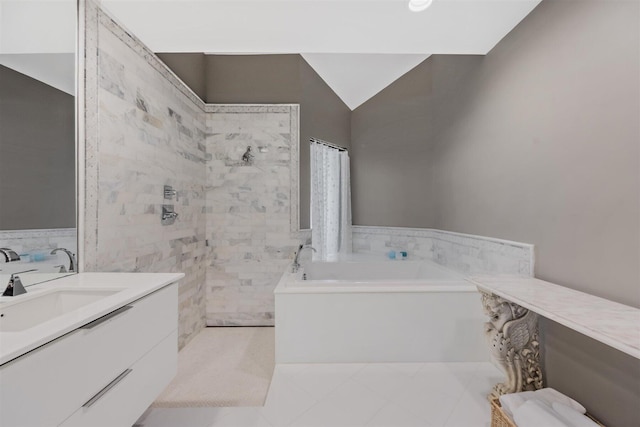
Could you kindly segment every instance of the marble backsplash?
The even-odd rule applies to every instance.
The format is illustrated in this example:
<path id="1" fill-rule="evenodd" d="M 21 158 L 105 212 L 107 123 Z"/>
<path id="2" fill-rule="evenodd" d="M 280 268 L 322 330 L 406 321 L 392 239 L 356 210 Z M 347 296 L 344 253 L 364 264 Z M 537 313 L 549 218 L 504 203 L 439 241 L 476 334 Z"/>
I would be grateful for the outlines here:
<path id="1" fill-rule="evenodd" d="M 206 321 L 208 326 L 249 325 L 274 325 L 274 300 L 273 291 L 301 239 L 298 234 L 298 105 L 207 105 L 207 237 L 210 249 L 207 271 L 207 286 Z M 242 161 L 247 147 L 251 147 L 249 161 Z"/>
<path id="2" fill-rule="evenodd" d="M 0 247 L 9 248 L 15 251 L 19 254 L 29 254 L 35 252 L 43 252 L 47 254 L 52 250 L 56 248 L 64 248 L 70 250 L 72 253 L 77 254 L 77 230 L 74 228 L 61 228 L 59 229 L 12 230 L 0 230 Z M 62 261 L 68 262 L 65 254 L 59 254 L 58 258 Z"/>
<path id="3" fill-rule="evenodd" d="M 465 274 L 494 273 L 516 274 L 533 277 L 535 265 L 534 246 L 530 244 L 432 229 L 364 226 L 353 226 L 353 251 L 357 253 L 364 253 L 385 254 L 392 250 L 399 251 L 407 251 L 410 259 L 427 259 L 432 260 L 439 264 Z"/>

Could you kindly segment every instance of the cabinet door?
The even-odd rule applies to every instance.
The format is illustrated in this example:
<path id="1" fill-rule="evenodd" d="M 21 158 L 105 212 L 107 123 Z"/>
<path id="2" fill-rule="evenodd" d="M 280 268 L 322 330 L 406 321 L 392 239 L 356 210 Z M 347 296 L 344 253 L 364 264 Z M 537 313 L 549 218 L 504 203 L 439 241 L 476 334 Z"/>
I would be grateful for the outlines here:
<path id="1" fill-rule="evenodd" d="M 38 427 L 57 426 L 115 378 L 176 329 L 177 325 L 177 284 L 173 284 L 131 304 L 131 308 L 117 311 L 114 315 L 108 315 L 5 364 L 0 367 L 0 427 Z"/>
<path id="2" fill-rule="evenodd" d="M 0 367 L 0 427 L 41 427 L 56 426 L 83 403 L 87 388 L 84 373 L 83 361 L 80 357 L 83 347 L 81 334 L 75 331 Z"/>
<path id="3" fill-rule="evenodd" d="M 177 283 L 157 291 L 133 303 L 132 308 L 103 322 L 97 321 L 80 329 L 85 346 L 83 354 L 86 380 L 91 386 L 84 398 L 82 404 L 140 358 L 170 333 L 177 328 Z"/>
<path id="4" fill-rule="evenodd" d="M 61 425 L 61 427 L 119 427 L 131 427 L 140 416 L 167 385 L 176 373 L 177 365 L 177 330 L 171 334 L 129 368 L 116 377 L 112 383 L 98 393 Z"/>

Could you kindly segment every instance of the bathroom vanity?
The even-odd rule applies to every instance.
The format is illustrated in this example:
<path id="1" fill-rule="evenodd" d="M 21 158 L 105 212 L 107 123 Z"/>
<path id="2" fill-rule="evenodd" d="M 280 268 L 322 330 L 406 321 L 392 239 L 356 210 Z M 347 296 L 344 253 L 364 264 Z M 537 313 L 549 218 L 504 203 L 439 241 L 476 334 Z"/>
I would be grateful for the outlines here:
<path id="1" fill-rule="evenodd" d="M 127 426 L 131 426 L 175 375 L 177 364 L 178 282 L 184 274 L 122 273 L 84 273 L 26 288 L 28 293 L 14 297 L 0 297 L 0 425 L 4 427 L 19 426 Z"/>

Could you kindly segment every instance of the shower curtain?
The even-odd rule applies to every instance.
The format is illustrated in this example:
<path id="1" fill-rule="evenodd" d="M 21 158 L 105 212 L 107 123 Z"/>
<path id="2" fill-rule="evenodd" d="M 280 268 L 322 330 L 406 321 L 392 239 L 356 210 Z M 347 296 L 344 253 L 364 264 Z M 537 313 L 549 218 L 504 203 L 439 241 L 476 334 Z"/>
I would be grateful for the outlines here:
<path id="1" fill-rule="evenodd" d="M 341 150 L 316 142 L 312 141 L 311 146 L 311 215 L 312 243 L 316 251 L 313 255 L 313 260 L 329 260 L 337 258 L 337 254 L 350 253 L 352 248 L 351 239 L 351 203 L 349 157 L 347 150 Z"/>

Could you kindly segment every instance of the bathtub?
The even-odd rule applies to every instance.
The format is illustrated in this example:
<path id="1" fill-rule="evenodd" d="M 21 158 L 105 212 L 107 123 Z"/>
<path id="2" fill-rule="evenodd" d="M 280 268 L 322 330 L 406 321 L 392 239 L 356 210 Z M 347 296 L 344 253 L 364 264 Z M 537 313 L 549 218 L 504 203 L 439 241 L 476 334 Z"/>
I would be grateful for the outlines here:
<path id="1" fill-rule="evenodd" d="M 466 281 L 462 275 L 429 261 L 387 260 L 383 257 L 373 258 L 369 256 L 338 262 L 311 262 L 293 274 L 290 269 L 284 273 L 275 290 L 275 306 L 276 363 L 371 363 L 394 362 L 470 362 L 489 361 L 489 354 L 483 335 L 483 323 L 487 320 L 482 311 L 480 295 L 475 287 Z"/>

